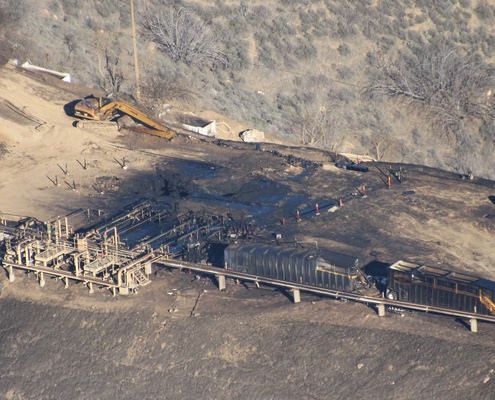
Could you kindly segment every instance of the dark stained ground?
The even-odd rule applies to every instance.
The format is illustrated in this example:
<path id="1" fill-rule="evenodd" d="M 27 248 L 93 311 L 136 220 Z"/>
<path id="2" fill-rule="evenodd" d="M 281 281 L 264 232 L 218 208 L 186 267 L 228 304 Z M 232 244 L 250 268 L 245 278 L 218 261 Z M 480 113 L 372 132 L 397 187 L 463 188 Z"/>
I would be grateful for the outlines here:
<path id="1" fill-rule="evenodd" d="M 146 157 L 150 154 L 145 148 L 152 148 L 156 158 L 154 172 L 140 171 L 131 176 L 99 207 L 109 209 L 122 206 L 122 199 L 134 200 L 139 196 L 157 198 L 180 210 L 194 209 L 221 214 L 231 213 L 236 219 L 254 223 L 258 228 L 258 240 L 273 241 L 275 233 L 281 233 L 284 242 L 317 242 L 320 247 L 328 247 L 360 257 L 363 265 L 370 261 L 393 262 L 403 259 L 477 273 L 495 279 L 495 253 L 492 249 L 495 244 L 495 207 L 490 197 L 495 193 L 495 182 L 483 180 L 463 180 L 456 174 L 424 167 L 404 165 L 405 177 L 401 184 L 393 177 L 391 189 L 387 187 L 385 174 L 390 166 L 396 170 L 400 165 L 369 164 L 370 172 L 364 173 L 343 170 L 334 167 L 334 155 L 322 151 L 308 150 L 272 145 L 258 145 L 228 142 L 200 142 L 195 139 L 179 138 L 171 145 L 151 137 L 138 137 L 130 134 L 123 139 L 123 146 L 132 148 L 136 154 Z M 342 198 L 345 206 L 332 213 L 327 210 L 339 202 Z M 296 210 L 300 210 L 302 221 L 296 224 L 295 218 Z M 181 148 L 189 152 L 188 159 L 180 158 Z M 316 202 L 320 205 L 321 216 L 314 215 Z M 362 196 L 358 190 L 366 185 L 366 197 Z"/>

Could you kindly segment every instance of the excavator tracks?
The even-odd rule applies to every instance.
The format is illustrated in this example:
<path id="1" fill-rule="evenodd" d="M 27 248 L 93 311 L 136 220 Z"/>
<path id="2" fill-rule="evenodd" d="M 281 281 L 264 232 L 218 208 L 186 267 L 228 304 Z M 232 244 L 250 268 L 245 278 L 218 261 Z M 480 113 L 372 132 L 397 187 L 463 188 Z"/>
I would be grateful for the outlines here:
<path id="1" fill-rule="evenodd" d="M 118 131 L 118 126 L 116 122 L 110 121 L 85 120 L 76 120 L 73 125 L 78 128 L 83 129 L 87 129 L 96 131 L 99 130 L 103 130 L 101 129 L 107 130 L 110 128 L 115 129 L 113 130 Z"/>

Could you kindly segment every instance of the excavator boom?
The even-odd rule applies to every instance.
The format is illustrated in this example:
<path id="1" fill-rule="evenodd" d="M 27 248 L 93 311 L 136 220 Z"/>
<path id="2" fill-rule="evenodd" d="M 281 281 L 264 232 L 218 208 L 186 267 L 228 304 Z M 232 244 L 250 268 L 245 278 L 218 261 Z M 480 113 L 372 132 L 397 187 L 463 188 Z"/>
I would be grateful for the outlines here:
<path id="1" fill-rule="evenodd" d="M 101 112 L 105 114 L 111 114 L 115 111 L 126 114 L 145 125 L 157 131 L 156 133 L 151 133 L 157 136 L 163 137 L 169 140 L 176 136 L 174 132 L 165 127 L 155 120 L 149 117 L 145 114 L 136 108 L 124 102 L 115 101 L 108 104 L 101 108 Z"/>
<path id="2" fill-rule="evenodd" d="M 89 96 L 79 101 L 75 106 L 75 116 L 85 119 L 97 121 L 107 121 L 113 118 L 113 117 L 116 112 L 127 115 L 151 129 L 139 129 L 140 132 L 148 133 L 157 136 L 170 140 L 176 136 L 175 132 L 169 129 L 147 115 L 135 107 L 127 103 L 119 101 L 112 101 L 108 99 L 97 98 L 93 96 Z"/>

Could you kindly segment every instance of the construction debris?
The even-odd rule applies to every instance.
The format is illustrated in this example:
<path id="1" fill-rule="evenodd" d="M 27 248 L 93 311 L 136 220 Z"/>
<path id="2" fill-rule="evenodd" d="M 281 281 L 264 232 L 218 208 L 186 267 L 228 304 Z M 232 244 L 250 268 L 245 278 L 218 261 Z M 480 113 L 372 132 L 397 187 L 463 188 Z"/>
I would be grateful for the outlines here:
<path id="1" fill-rule="evenodd" d="M 58 78 L 65 82 L 71 83 L 71 77 L 70 73 L 62 72 L 57 71 L 49 69 L 34 65 L 28 60 L 21 65 L 21 68 L 28 70 L 28 71 L 45 73 Z"/>
<path id="2" fill-rule="evenodd" d="M 215 137 L 216 133 L 216 120 L 207 120 L 197 116 L 190 114 L 183 114 L 178 118 L 182 122 L 181 126 L 185 129 L 192 132 L 200 134 L 204 136 L 211 137 Z"/>
<path id="3" fill-rule="evenodd" d="M 244 142 L 253 143 L 257 143 L 262 142 L 265 140 L 265 136 L 264 132 L 254 129 L 250 129 L 244 131 L 240 133 L 240 137 Z"/>

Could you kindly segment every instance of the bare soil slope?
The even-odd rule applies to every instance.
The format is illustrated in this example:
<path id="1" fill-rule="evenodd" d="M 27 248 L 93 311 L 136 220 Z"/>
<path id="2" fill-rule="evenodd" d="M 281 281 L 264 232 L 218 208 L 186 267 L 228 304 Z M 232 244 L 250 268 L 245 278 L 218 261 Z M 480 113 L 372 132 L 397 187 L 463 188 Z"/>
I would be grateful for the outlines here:
<path id="1" fill-rule="evenodd" d="M 446 318 L 417 314 L 389 315 L 382 320 L 364 306 L 306 297 L 301 305 L 294 306 L 280 293 L 229 284 L 226 294 L 217 292 L 210 281 L 185 274 L 160 272 L 137 296 L 112 298 L 106 291 L 91 296 L 77 284 L 65 290 L 59 281 L 51 281 L 41 290 L 31 276 L 21 276 L 11 285 L 2 274 L 0 304 L 0 398 L 13 399 L 161 398 L 254 399 L 408 399 L 412 398 L 439 399 L 494 398 L 495 327 L 482 323 L 479 336 L 470 334 L 462 323 Z M 72 119 L 65 114 L 63 107 L 77 95 L 14 70 L 2 70 L 0 77 L 0 132 L 9 152 L 0 159 L 0 211 L 46 218 L 81 207 L 95 207 L 110 212 L 139 197 L 160 199 L 180 208 L 202 209 L 257 221 L 260 236 L 269 240 L 273 232 L 281 232 L 285 240 L 311 240 L 359 256 L 363 264 L 370 260 L 393 261 L 403 257 L 480 273 L 493 279 L 495 270 L 493 181 L 465 181 L 450 173 L 408 165 L 405 183 L 387 188 L 377 167 L 364 174 L 333 168 L 330 153 L 272 145 L 257 146 L 226 142 L 206 142 L 184 135 L 170 143 L 154 137 L 106 130 L 96 132 L 72 127 Z M 344 196 L 344 208 L 315 217 L 313 205 L 337 201 Z M 368 197 L 353 195 L 361 184 L 367 184 Z M 295 208 L 303 210 L 303 222 L 294 223 Z M 127 158 L 129 169 L 122 169 L 117 161 Z M 103 196 L 94 186 L 107 182 Z M 61 183 L 57 188 L 48 178 L 56 175 Z M 60 168 L 67 164 L 70 174 L 65 177 Z M 86 158 L 88 169 L 77 164 Z M 281 227 L 280 218 L 286 218 L 288 223 Z M 75 180 L 75 192 L 68 186 Z"/>
<path id="2" fill-rule="evenodd" d="M 460 104 L 471 104 L 464 95 L 457 96 L 455 81 L 441 82 L 447 75 L 444 68 L 461 71 L 466 69 L 451 63 L 451 54 L 461 54 L 467 68 L 483 66 L 491 68 L 495 58 L 495 8 L 493 1 L 477 0 L 414 1 L 408 0 L 359 0 L 343 2 L 339 0 L 315 0 L 311 1 L 265 0 L 179 0 L 173 1 L 150 0 L 135 2 L 143 102 L 159 111 L 171 104 L 226 121 L 234 131 L 248 127 L 260 129 L 278 136 L 285 143 L 307 143 L 344 152 L 367 154 L 390 161 L 424 164 L 459 171 L 472 170 L 475 175 L 493 178 L 492 156 L 495 150 L 493 115 L 484 113 L 493 106 L 491 76 L 480 80 L 487 85 L 470 87 L 468 97 L 486 103 L 482 118 L 462 118 L 463 123 L 455 135 L 447 135 L 436 121 L 442 101 L 429 107 L 419 102 L 409 104 L 408 98 L 363 95 L 384 71 L 381 67 L 408 64 L 399 74 L 424 88 L 448 88 L 446 104 L 452 104 L 451 109 L 471 109 Z M 131 41 L 130 2 L 118 0 L 89 0 L 83 8 L 76 0 L 0 0 L 0 51 L 23 62 L 28 59 L 38 65 L 57 70 L 70 72 L 74 80 L 90 86 L 98 86 L 107 93 L 131 95 L 135 93 L 134 66 Z M 200 47 L 221 51 L 223 62 L 213 66 L 196 47 L 189 52 L 169 50 L 148 33 L 149 17 L 164 13 L 162 21 L 178 9 L 192 16 L 192 22 L 176 25 L 186 34 L 189 26 L 201 26 Z M 428 61 L 410 57 L 414 54 L 427 54 L 430 45 L 435 45 L 432 55 L 446 58 L 428 72 Z M 176 57 L 177 53 L 194 54 L 195 64 Z M 471 85 L 476 79 L 476 73 L 467 75 L 461 86 Z M 114 86 L 110 74 L 117 78 L 118 84 Z M 188 48 L 187 41 L 178 47 Z M 230 119 L 242 122 L 230 124 Z"/>
<path id="3" fill-rule="evenodd" d="M 0 300 L 1 339 L 0 360 L 0 397 L 7 399 L 115 399 L 191 399 L 377 399 L 491 399 L 495 394 L 493 383 L 495 366 L 494 328 L 482 325 L 480 335 L 472 335 L 461 324 L 445 318 L 413 314 L 391 315 L 381 320 L 370 310 L 361 305 L 309 299 L 294 307 L 280 294 L 254 289 L 245 294 L 246 289 L 231 286 L 226 293 L 218 293 L 210 282 L 192 281 L 184 275 L 169 274 L 166 281 L 179 291 L 176 296 L 189 296 L 191 300 L 203 293 L 192 317 L 188 315 L 192 307 L 181 306 L 177 314 L 166 311 L 175 299 L 154 287 L 154 300 L 162 303 L 150 307 L 151 293 L 145 293 L 141 299 L 96 300 L 90 309 L 82 308 L 77 299 L 81 294 L 77 287 L 66 290 L 54 282 L 42 291 L 33 280 L 17 283 L 34 296 L 20 299 L 7 289 Z M 35 297 L 45 298 L 46 291 L 59 295 L 49 303 Z M 114 309 L 116 302 L 128 304 L 122 309 Z"/>

